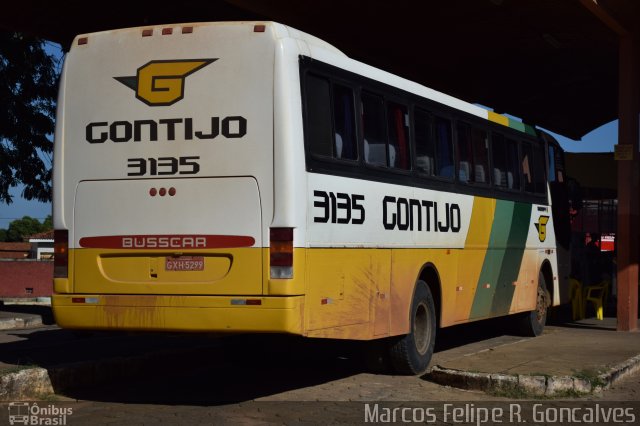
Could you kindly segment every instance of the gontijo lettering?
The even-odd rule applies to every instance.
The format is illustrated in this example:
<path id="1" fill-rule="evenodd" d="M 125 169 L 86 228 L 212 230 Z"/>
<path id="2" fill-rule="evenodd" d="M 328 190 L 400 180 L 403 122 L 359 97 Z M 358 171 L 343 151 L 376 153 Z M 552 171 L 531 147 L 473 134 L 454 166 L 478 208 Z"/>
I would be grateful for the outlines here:
<path id="1" fill-rule="evenodd" d="M 402 198 L 398 198 L 391 196 L 385 196 L 383 200 L 383 217 L 385 229 L 390 230 L 397 229 L 403 231 L 423 230 L 429 232 L 459 232 L 461 228 L 461 214 L 459 205 L 454 203 L 444 203 L 444 208 L 435 201 Z"/>
<path id="2" fill-rule="evenodd" d="M 106 121 L 92 122 L 86 125 L 85 131 L 86 141 L 92 144 L 102 143 L 109 141 L 120 143 L 127 142 L 156 141 L 160 140 L 171 141 L 178 139 L 189 140 L 212 140 L 221 134 L 227 139 L 241 138 L 247 134 L 247 119 L 241 116 L 229 116 L 227 117 L 211 117 L 209 122 L 201 128 L 194 128 L 193 118 L 171 118 L 155 120 L 149 119 L 129 121 L 121 120 L 110 122 Z"/>

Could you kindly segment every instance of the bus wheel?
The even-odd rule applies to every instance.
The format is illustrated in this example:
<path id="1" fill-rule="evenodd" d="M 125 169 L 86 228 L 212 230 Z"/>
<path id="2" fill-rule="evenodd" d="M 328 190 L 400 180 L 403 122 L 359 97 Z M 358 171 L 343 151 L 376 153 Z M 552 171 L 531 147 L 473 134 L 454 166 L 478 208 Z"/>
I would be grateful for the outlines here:
<path id="1" fill-rule="evenodd" d="M 549 303 L 549 294 L 546 285 L 546 281 L 544 275 L 540 271 L 539 276 L 536 300 L 536 309 L 532 311 L 521 314 L 520 327 L 520 331 L 522 335 L 532 337 L 539 336 L 543 331 L 546 321 Z"/>
<path id="2" fill-rule="evenodd" d="M 411 307 L 410 318 L 410 333 L 393 342 L 390 348 L 391 362 L 396 372 L 400 374 L 413 375 L 421 374 L 426 371 L 432 356 L 435 342 L 436 330 L 435 304 L 430 290 L 424 281 L 420 280 L 417 283 Z"/>

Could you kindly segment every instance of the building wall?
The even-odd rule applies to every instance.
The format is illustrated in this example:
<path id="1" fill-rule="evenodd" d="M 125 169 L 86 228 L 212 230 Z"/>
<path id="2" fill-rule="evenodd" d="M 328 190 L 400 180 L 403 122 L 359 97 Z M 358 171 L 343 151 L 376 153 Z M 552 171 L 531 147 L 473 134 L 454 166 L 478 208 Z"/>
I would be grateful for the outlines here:
<path id="1" fill-rule="evenodd" d="M 0 298 L 16 298 L 49 297 L 52 293 L 53 271 L 53 261 L 7 260 L 2 260 L 0 263 Z"/>

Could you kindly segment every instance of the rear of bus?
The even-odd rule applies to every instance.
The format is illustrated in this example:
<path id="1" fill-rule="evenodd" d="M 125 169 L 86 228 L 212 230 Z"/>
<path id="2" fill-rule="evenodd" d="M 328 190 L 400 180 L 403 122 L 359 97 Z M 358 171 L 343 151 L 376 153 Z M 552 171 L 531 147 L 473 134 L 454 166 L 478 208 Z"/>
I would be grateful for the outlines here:
<path id="1" fill-rule="evenodd" d="M 266 297 L 269 274 L 269 237 L 273 216 L 273 146 L 275 30 L 271 24 L 224 23 L 163 26 L 117 30 L 78 36 L 66 57 L 59 96 L 54 165 L 54 219 L 56 246 L 53 306 L 58 325 L 69 328 L 202 331 L 211 330 L 300 332 L 301 297 Z M 288 240 L 290 232 L 274 230 L 274 238 Z"/>

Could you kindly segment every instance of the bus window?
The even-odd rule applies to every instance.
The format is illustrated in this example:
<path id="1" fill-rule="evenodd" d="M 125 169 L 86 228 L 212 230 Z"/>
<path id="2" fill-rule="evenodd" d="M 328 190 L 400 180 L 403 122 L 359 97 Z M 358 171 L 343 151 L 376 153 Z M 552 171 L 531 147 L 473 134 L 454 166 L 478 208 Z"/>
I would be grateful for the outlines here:
<path id="1" fill-rule="evenodd" d="M 533 174 L 534 186 L 534 193 L 544 193 L 546 190 L 546 178 L 545 167 L 544 150 L 543 145 L 538 144 L 533 147 L 533 152 L 534 154 L 533 159 L 534 163 L 533 166 L 535 170 Z"/>
<path id="2" fill-rule="evenodd" d="M 546 183 L 545 178 L 546 174 L 545 169 L 544 150 L 541 145 L 537 145 L 523 144 L 523 173 L 525 177 L 525 192 L 544 193 L 546 189 Z"/>
<path id="3" fill-rule="evenodd" d="M 554 147 L 551 145 L 549 145 L 548 150 L 549 165 L 548 170 L 548 178 L 549 182 L 555 182 L 556 180 L 556 173 Z"/>
<path id="4" fill-rule="evenodd" d="M 518 143 L 514 140 L 508 139 L 506 140 L 507 156 L 507 187 L 510 189 L 520 190 L 520 170 L 518 158 Z"/>
<path id="5" fill-rule="evenodd" d="M 492 140 L 493 179 L 494 185 L 503 188 L 520 190 L 520 175 L 518 157 L 518 143 L 514 140 L 505 138 L 504 135 L 497 133 L 492 133 Z"/>
<path id="6" fill-rule="evenodd" d="M 564 162 L 562 150 L 557 148 L 554 149 L 555 153 L 555 159 L 554 163 L 556 168 L 556 173 L 558 182 L 564 182 Z"/>
<path id="7" fill-rule="evenodd" d="M 353 94 L 352 89 L 336 84 L 333 87 L 333 102 L 334 114 L 335 136 L 335 158 L 341 159 L 354 160 L 358 160 L 355 130 L 355 120 Z"/>
<path id="8" fill-rule="evenodd" d="M 494 185 L 503 188 L 507 187 L 507 153 L 506 142 L 504 136 L 497 133 L 492 133 L 492 149 L 493 171 L 493 179 Z"/>
<path id="9" fill-rule="evenodd" d="M 549 158 L 549 182 L 556 182 L 554 181 L 563 182 L 564 180 L 564 167 L 562 153 L 560 149 L 550 143 L 548 152 Z"/>
<path id="10" fill-rule="evenodd" d="M 332 148 L 333 142 L 331 112 L 330 89 L 330 85 L 329 81 L 311 74 L 306 75 L 306 123 L 307 121 L 306 135 L 311 153 L 322 156 L 331 157 L 334 153 Z"/>
<path id="11" fill-rule="evenodd" d="M 471 180 L 471 172 L 473 165 L 473 161 L 471 145 L 471 129 L 469 125 L 462 123 L 458 123 L 457 128 L 457 141 L 458 163 L 458 179 L 462 182 L 469 182 Z"/>
<path id="12" fill-rule="evenodd" d="M 387 104 L 387 111 L 389 134 L 388 158 L 390 167 L 405 169 L 409 169 L 410 162 L 409 159 L 409 125 L 408 114 L 406 106 L 391 102 Z"/>
<path id="13" fill-rule="evenodd" d="M 485 183 L 489 182 L 488 173 L 488 136 L 486 131 L 477 128 L 473 128 L 469 125 L 464 123 L 458 123 L 458 144 L 459 160 L 458 164 L 459 176 L 459 180 L 463 182 L 472 182 Z"/>
<path id="14" fill-rule="evenodd" d="M 445 178 L 452 179 L 454 178 L 454 169 L 453 150 L 451 126 L 451 121 L 447 119 L 436 117 L 435 122 L 436 152 L 436 161 L 437 175 Z"/>
<path id="15" fill-rule="evenodd" d="M 488 168 L 488 135 L 486 131 L 476 128 L 472 128 L 472 141 L 474 162 L 474 167 L 471 171 L 471 176 L 474 182 L 481 183 L 489 183 Z"/>
<path id="16" fill-rule="evenodd" d="M 386 123 L 383 99 L 380 96 L 364 93 L 362 95 L 362 116 L 365 160 L 367 164 L 379 166 L 387 166 L 387 144 Z M 394 163 L 396 153 L 389 147 L 389 155 Z"/>
<path id="17" fill-rule="evenodd" d="M 429 114 L 419 109 L 415 109 L 415 122 L 414 126 L 415 132 L 416 154 L 416 164 L 419 171 L 428 175 L 434 175 L 436 171 L 435 168 L 435 142 L 431 137 L 431 118 Z"/>

